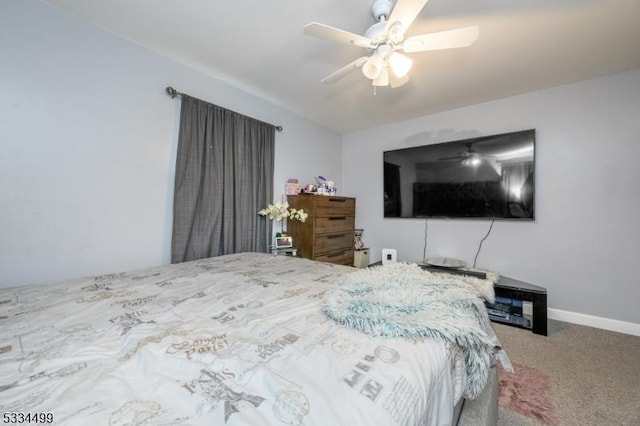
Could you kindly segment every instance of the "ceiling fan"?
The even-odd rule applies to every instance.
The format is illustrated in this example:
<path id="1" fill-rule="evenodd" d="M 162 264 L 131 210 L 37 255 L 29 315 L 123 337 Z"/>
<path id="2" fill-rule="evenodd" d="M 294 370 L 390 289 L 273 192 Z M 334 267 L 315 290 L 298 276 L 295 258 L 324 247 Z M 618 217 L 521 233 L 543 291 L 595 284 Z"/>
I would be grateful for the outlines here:
<path id="1" fill-rule="evenodd" d="M 363 74 L 372 81 L 373 86 L 385 86 L 398 87 L 409 81 L 408 73 L 413 62 L 410 58 L 399 52 L 410 53 L 470 46 L 477 38 L 480 31 L 476 25 L 452 30 L 412 36 L 405 39 L 405 34 L 428 0 L 397 0 L 394 8 L 392 0 L 375 0 L 371 7 L 371 13 L 378 22 L 371 26 L 363 36 L 315 22 L 307 24 L 304 28 L 304 34 L 349 44 L 368 49 L 371 56 L 364 56 L 357 59 L 321 80 L 322 83 L 332 83 L 342 78 L 355 69 L 362 67 Z"/>
<path id="2" fill-rule="evenodd" d="M 460 161 L 462 165 L 467 166 L 479 166 L 483 160 L 489 160 L 494 158 L 494 155 L 488 155 L 479 153 L 473 149 L 473 142 L 469 142 L 465 144 L 467 147 L 466 151 L 461 152 L 454 156 L 439 158 L 440 161 Z"/>

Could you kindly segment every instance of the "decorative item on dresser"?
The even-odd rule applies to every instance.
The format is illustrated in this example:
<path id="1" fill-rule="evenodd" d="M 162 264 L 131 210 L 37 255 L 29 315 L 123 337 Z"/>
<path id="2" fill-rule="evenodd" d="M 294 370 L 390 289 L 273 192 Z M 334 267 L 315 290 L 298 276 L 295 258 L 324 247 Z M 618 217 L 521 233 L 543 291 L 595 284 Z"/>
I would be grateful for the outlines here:
<path id="1" fill-rule="evenodd" d="M 288 231 L 295 242 L 299 256 L 315 260 L 353 266 L 354 258 L 355 198 L 334 196 L 312 195 L 293 195 L 288 197 L 289 204 L 292 208 L 301 209 L 308 213 L 308 219 L 305 223 L 297 222 L 290 222 Z"/>

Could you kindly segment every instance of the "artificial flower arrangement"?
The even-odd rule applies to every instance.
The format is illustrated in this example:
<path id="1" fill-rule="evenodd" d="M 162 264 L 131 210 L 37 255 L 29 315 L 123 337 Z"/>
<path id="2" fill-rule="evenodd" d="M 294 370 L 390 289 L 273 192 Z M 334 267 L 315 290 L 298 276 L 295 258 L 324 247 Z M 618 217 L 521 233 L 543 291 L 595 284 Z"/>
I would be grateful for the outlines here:
<path id="1" fill-rule="evenodd" d="M 270 219 L 281 223 L 281 231 L 283 227 L 285 219 L 293 220 L 297 220 L 304 223 L 309 215 L 302 209 L 289 208 L 289 204 L 286 202 L 277 202 L 274 204 L 270 204 L 265 208 L 259 211 L 258 214 L 266 216 Z"/>

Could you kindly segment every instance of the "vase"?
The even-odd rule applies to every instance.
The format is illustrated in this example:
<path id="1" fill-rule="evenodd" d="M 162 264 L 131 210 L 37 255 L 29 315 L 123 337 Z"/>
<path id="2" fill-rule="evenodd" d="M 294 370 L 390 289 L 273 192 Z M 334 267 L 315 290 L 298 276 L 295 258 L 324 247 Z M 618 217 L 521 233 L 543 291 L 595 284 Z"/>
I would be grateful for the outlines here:
<path id="1" fill-rule="evenodd" d="M 357 250 L 364 248 L 364 244 L 362 240 L 362 234 L 364 230 L 362 229 L 355 229 L 354 232 L 354 248 Z"/>

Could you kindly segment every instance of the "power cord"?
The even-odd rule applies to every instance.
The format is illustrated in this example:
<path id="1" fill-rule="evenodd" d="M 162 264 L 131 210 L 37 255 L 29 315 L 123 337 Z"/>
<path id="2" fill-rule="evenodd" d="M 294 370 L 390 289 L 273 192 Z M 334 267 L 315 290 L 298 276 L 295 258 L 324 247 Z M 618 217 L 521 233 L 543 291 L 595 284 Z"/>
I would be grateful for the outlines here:
<path id="1" fill-rule="evenodd" d="M 490 234 L 495 221 L 495 219 L 494 218 L 491 222 L 490 226 L 486 234 L 482 239 L 479 244 L 479 246 L 474 260 L 473 267 L 474 269 L 476 266 L 477 260 L 483 243 L 488 237 Z"/>
<path id="2" fill-rule="evenodd" d="M 427 245 L 428 229 L 428 218 L 425 218 L 425 223 L 424 240 L 423 259 L 423 261 L 426 260 Z"/>

